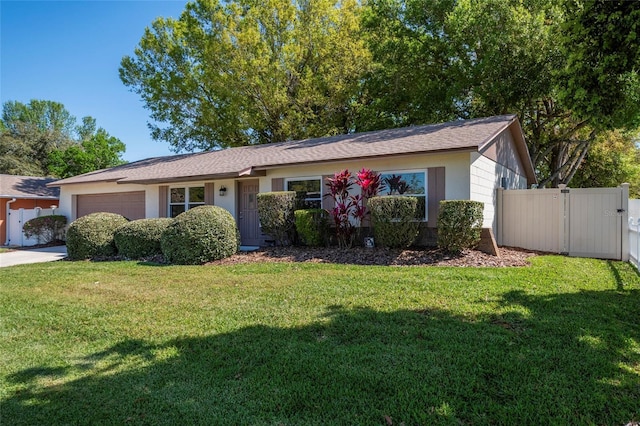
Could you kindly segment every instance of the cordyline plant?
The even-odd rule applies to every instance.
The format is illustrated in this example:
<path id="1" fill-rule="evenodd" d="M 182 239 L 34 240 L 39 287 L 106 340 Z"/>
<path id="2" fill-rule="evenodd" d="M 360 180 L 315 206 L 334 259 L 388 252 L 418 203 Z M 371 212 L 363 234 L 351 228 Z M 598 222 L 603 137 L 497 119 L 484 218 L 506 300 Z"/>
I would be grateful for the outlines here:
<path id="1" fill-rule="evenodd" d="M 327 179 L 329 190 L 329 195 L 334 201 L 334 207 L 330 213 L 333 219 L 336 231 L 336 235 L 339 247 L 344 248 L 350 248 L 353 244 L 356 231 L 368 216 L 369 212 L 366 206 L 366 200 L 371 197 L 376 195 L 380 188 L 380 174 L 364 168 L 354 178 L 348 168 Z M 349 190 L 353 187 L 354 183 L 361 187 L 361 193 L 356 195 L 350 195 Z"/>

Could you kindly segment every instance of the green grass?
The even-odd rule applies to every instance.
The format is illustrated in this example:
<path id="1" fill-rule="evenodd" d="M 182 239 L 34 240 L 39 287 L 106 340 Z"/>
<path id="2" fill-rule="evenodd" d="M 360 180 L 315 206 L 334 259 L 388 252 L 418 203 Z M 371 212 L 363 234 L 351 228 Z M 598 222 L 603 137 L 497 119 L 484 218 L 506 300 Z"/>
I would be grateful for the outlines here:
<path id="1" fill-rule="evenodd" d="M 506 269 L 365 267 L 309 264 L 258 264 L 217 267 L 157 266 L 133 263 L 59 262 L 3 268 L 0 274 L 0 414 L 3 424 L 155 424 L 349 425 L 512 424 L 621 424 L 640 419 L 640 277 L 627 263 L 539 256 L 531 267 Z"/>

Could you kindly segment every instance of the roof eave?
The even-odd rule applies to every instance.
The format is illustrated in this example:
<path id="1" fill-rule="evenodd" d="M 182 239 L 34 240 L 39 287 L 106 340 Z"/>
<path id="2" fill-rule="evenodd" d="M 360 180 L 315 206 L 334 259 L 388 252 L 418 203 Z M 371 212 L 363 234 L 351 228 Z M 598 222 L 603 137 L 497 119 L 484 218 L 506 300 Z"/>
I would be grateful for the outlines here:
<path id="1" fill-rule="evenodd" d="M 58 200 L 60 196 L 39 196 L 29 195 L 31 196 L 24 195 L 20 195 L 16 194 L 12 195 L 8 194 L 0 194 L 0 198 L 8 198 L 27 199 L 31 199 L 52 200 Z"/>
<path id="2" fill-rule="evenodd" d="M 254 168 L 250 168 L 235 172 L 212 174 L 166 177 L 150 179 L 129 179 L 119 180 L 117 184 L 141 184 L 145 185 L 156 184 L 166 184 L 195 181 L 203 181 L 249 177 L 253 177 L 266 176 L 266 171 L 262 170 L 258 170 Z"/>
<path id="3" fill-rule="evenodd" d="M 474 145 L 473 146 L 434 150 L 426 150 L 407 152 L 403 153 L 389 154 L 371 155 L 343 158 L 337 158 L 322 160 L 314 160 L 281 164 L 261 165 L 253 169 L 258 171 L 289 167 L 302 166 L 313 164 L 337 163 L 350 162 L 361 160 L 365 160 L 395 157 L 404 157 L 416 155 L 442 154 L 453 153 L 473 152 L 478 150 L 478 146 Z"/>

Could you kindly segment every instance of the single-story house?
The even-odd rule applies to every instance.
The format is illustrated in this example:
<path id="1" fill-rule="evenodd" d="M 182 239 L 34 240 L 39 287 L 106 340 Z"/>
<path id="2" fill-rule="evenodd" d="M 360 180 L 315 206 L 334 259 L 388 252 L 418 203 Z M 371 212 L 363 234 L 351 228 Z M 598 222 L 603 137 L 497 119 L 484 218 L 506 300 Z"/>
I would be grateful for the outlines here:
<path id="1" fill-rule="evenodd" d="M 95 211 L 107 211 L 121 214 L 130 219 L 172 217 L 195 206 L 209 204 L 225 208 L 237 219 L 243 245 L 258 245 L 265 242 L 258 223 L 256 195 L 261 192 L 295 189 L 309 206 L 330 208 L 330 199 L 326 196 L 325 178 L 344 169 L 353 171 L 368 168 L 381 173 L 383 178 L 403 181 L 403 192 L 417 197 L 422 207 L 424 228 L 435 228 L 440 199 L 469 199 L 485 203 L 484 226 L 495 228 L 496 188 L 523 189 L 536 182 L 533 167 L 519 122 L 515 114 L 435 124 L 235 148 L 207 152 L 151 158 L 50 183 L 51 187 L 61 187 L 60 212 L 71 220 Z"/>
<path id="2" fill-rule="evenodd" d="M 48 187 L 47 184 L 51 183 L 56 179 L 40 177 L 19 176 L 0 174 L 0 243 L 7 245 L 23 245 L 13 237 L 22 233 L 22 223 L 31 218 L 41 209 L 57 208 L 60 191 L 58 187 Z M 12 210 L 14 215 L 27 212 L 22 218 L 17 216 L 11 220 Z M 11 226 L 20 227 L 15 229 L 11 230 Z"/>

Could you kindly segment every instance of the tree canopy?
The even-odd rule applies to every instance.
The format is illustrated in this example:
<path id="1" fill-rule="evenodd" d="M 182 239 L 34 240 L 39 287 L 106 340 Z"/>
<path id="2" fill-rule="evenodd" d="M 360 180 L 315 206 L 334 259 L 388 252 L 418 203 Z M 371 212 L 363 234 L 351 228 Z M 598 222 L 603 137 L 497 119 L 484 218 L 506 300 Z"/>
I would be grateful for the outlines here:
<path id="1" fill-rule="evenodd" d="M 365 2 L 329 0 L 200 0 L 188 4 L 179 20 L 158 18 L 146 31 L 133 55 L 123 57 L 119 73 L 124 84 L 141 96 L 152 116 L 151 133 L 155 139 L 168 142 L 175 151 L 192 151 L 288 140 L 508 113 L 519 115 L 540 184 L 552 186 L 570 182 L 581 167 L 598 157 L 588 152 L 614 131 L 631 132 L 640 126 L 640 42 L 637 25 L 640 20 L 640 2 L 593 0 L 369 0 Z M 621 144 L 611 143 L 609 149 L 623 148 Z"/>
<path id="2" fill-rule="evenodd" d="M 175 151 L 204 150 L 344 133 L 351 131 L 360 80 L 370 61 L 364 41 L 360 36 L 359 6 L 355 0 L 240 0 L 225 2 L 214 0 L 200 0 L 188 4 L 178 20 L 158 18 L 146 30 L 134 55 L 122 58 L 120 74 L 123 83 L 141 96 L 155 121 L 167 125 L 149 124 L 154 139 L 168 142 Z"/>
<path id="3" fill-rule="evenodd" d="M 89 116 L 83 118 L 79 126 L 77 121 L 61 103 L 47 100 L 32 100 L 26 104 L 15 101 L 8 101 L 3 104 L 0 126 L 0 173 L 20 175 L 67 177 L 124 163 L 121 157 L 125 150 L 125 145 L 118 139 L 109 135 L 105 130 L 96 126 L 96 120 Z"/>
<path id="4" fill-rule="evenodd" d="M 597 137 L 612 129 L 637 127 L 640 116 L 639 89 L 637 71 L 639 67 L 637 25 L 640 2 L 590 0 L 473 0 L 370 0 L 365 17 L 365 27 L 377 67 L 374 76 L 365 83 L 372 100 L 367 116 L 376 118 L 367 122 L 367 127 L 389 126 L 377 118 L 391 113 L 400 126 L 448 118 L 461 118 L 510 113 L 519 114 L 540 184 L 554 186 L 571 181 Z"/>

